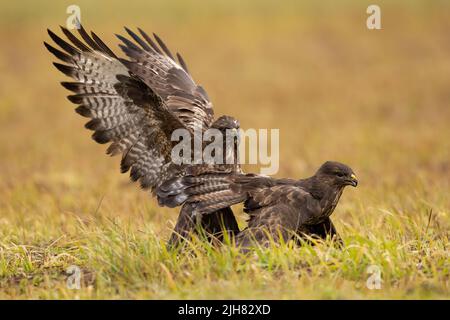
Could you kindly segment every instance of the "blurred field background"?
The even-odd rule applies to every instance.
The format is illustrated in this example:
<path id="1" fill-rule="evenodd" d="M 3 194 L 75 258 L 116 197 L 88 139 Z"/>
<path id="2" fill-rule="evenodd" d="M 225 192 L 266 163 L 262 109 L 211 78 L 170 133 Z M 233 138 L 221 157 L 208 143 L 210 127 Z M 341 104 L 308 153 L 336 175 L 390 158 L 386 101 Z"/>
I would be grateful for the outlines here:
<path id="1" fill-rule="evenodd" d="M 270 298 L 274 299 L 345 298 L 369 299 L 392 298 L 449 298 L 450 125 L 450 3 L 446 1 L 313 1 L 164 1 L 69 1 L 3 2 L 0 11 L 0 205 L 0 298 L 133 298 Z M 114 33 L 124 33 L 122 26 L 138 27 L 161 36 L 172 50 L 182 53 L 196 81 L 206 88 L 218 114 L 230 114 L 240 119 L 242 128 L 280 128 L 280 177 L 307 177 L 325 160 L 337 160 L 349 164 L 359 176 L 360 187 L 345 191 L 333 218 L 347 246 L 344 251 L 337 250 L 327 244 L 297 248 L 286 246 L 244 258 L 233 248 L 215 249 L 199 241 L 192 243 L 190 250 L 177 253 L 165 252 L 164 245 L 177 216 L 177 211 L 158 207 L 156 201 L 119 173 L 119 158 L 105 157 L 105 146 L 95 144 L 83 126 L 86 120 L 74 113 L 74 107 L 65 97 L 68 93 L 57 83 L 67 79 L 50 64 L 55 59 L 45 50 L 42 41 L 50 41 L 45 28 L 55 30 L 67 20 L 66 7 L 71 4 L 80 5 L 83 26 L 96 32 L 115 52 L 120 53 Z M 366 27 L 366 6 L 376 3 L 382 8 L 382 30 L 369 31 Z M 83 269 L 81 290 L 67 289 L 65 269 L 71 264 Z M 366 288 L 367 267 L 373 264 L 381 267 L 383 283 L 380 291 Z M 245 227 L 245 215 L 237 208 L 240 221 Z"/>

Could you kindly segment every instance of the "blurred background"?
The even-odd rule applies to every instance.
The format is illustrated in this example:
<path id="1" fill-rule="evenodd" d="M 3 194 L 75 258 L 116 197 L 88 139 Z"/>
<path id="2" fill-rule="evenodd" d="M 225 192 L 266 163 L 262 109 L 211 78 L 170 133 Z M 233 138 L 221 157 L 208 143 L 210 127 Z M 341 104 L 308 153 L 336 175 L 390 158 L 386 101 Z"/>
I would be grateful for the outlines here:
<path id="1" fill-rule="evenodd" d="M 352 225 L 352 215 L 374 214 L 386 208 L 407 215 L 426 217 L 430 207 L 441 224 L 448 225 L 450 166 L 450 3 L 446 1 L 376 1 L 381 8 L 382 30 L 367 30 L 367 7 L 375 1 L 272 1 L 263 0 L 161 1 L 58 1 L 2 2 L 0 14 L 0 171 L 0 228 L 5 235 L 14 226 L 21 226 L 25 232 L 13 234 L 23 242 L 37 236 L 52 236 L 75 231 L 67 219 L 74 217 L 83 219 L 100 214 L 112 218 L 121 217 L 138 226 L 144 222 L 166 237 L 177 211 L 158 208 L 156 201 L 119 173 L 120 158 L 105 157 L 105 146 L 94 143 L 83 126 L 86 121 L 73 111 L 74 107 L 65 97 L 68 93 L 58 82 L 68 80 L 52 66 L 53 56 L 43 47 L 43 41 L 50 41 L 45 29 L 50 28 L 60 34 L 58 25 L 65 25 L 68 15 L 65 8 L 74 3 L 81 8 L 81 20 L 86 29 L 95 31 L 115 52 L 120 53 L 114 33 L 124 33 L 123 26 L 138 27 L 161 36 L 172 50 L 183 55 L 197 83 L 204 86 L 214 104 L 216 115 L 229 114 L 238 118 L 243 128 L 280 128 L 280 170 L 276 176 L 298 178 L 310 176 L 324 160 L 336 160 L 349 164 L 360 178 L 360 188 L 346 192 L 338 210 L 339 220 Z"/>

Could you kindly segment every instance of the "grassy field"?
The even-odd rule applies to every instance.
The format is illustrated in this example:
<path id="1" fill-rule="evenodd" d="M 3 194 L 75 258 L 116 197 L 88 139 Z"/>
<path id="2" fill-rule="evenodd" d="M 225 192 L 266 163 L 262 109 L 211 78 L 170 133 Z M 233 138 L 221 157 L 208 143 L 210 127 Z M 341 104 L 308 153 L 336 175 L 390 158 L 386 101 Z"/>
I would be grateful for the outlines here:
<path id="1" fill-rule="evenodd" d="M 345 191 L 333 218 L 345 242 L 345 249 L 339 251 L 327 243 L 293 248 L 290 244 L 244 257 L 233 247 L 214 248 L 200 241 L 193 241 L 187 250 L 168 253 L 164 247 L 177 216 L 177 210 L 158 207 L 157 202 L 118 172 L 120 158 L 105 157 L 105 147 L 94 143 L 83 126 L 85 121 L 73 111 L 73 105 L 65 99 L 67 92 L 57 83 L 65 79 L 51 64 L 53 58 L 43 47 L 47 27 L 55 29 L 67 20 L 66 7 L 74 1 L 43 1 L 20 5 L 16 2 L 2 3 L 0 14 L 0 212 L 0 299 L 72 298 L 89 299 L 245 298 L 300 299 L 321 298 L 392 299 L 448 299 L 450 286 L 449 235 L 450 217 L 450 36 L 449 4 L 442 1 L 377 1 L 382 11 L 382 30 L 367 30 L 367 1 L 313 2 L 252 0 L 248 1 L 160 1 L 75 2 L 81 7 L 81 20 L 88 29 L 93 29 L 118 53 L 114 33 L 122 33 L 123 24 L 158 33 L 171 48 L 183 54 L 196 80 L 206 88 L 215 106 L 216 114 L 230 114 L 239 118 L 243 128 L 280 128 L 280 170 L 277 176 L 298 178 L 310 176 L 324 160 L 336 160 L 349 164 L 359 177 L 360 187 Z M 80 266 L 82 273 L 81 289 L 68 289 L 66 269 L 72 265 Z M 366 285 L 371 264 L 379 267 L 382 280 L 381 289 L 371 291 Z M 236 207 L 240 223 L 245 227 L 245 215 Z"/>

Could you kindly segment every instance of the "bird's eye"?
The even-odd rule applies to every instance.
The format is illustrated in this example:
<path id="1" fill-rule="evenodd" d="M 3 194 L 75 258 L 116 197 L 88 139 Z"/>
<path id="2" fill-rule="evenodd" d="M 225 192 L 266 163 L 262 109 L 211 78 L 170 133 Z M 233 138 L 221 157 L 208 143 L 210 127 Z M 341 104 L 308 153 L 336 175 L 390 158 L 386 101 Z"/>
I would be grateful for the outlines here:
<path id="1" fill-rule="evenodd" d="M 338 172 L 335 174 L 339 177 L 343 177 L 345 175 L 341 172 Z"/>

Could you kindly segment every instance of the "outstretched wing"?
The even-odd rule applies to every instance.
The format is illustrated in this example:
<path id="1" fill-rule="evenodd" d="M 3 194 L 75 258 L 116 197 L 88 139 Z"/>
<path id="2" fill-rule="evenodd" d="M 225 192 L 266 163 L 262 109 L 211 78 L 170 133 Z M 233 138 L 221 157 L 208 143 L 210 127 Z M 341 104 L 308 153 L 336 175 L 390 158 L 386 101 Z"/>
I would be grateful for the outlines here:
<path id="1" fill-rule="evenodd" d="M 79 33 L 84 43 L 69 31 L 62 27 L 63 32 L 70 42 L 65 41 L 48 29 L 49 34 L 52 39 L 59 47 L 58 49 L 44 42 L 48 50 L 65 64 L 54 63 L 55 67 L 62 72 L 76 81 L 72 82 L 62 82 L 63 86 L 76 94 L 68 96 L 69 100 L 78 105 L 76 112 L 83 116 L 92 119 L 84 125 L 94 132 L 92 136 L 97 143 L 111 143 L 107 151 L 110 155 L 122 154 L 121 171 L 124 173 L 130 170 L 130 178 L 135 181 L 139 180 L 143 188 L 154 188 L 167 178 L 173 174 L 170 159 L 172 144 L 170 137 L 173 130 L 184 126 L 176 116 L 169 110 L 160 96 L 138 78 L 131 74 L 115 55 L 93 32 L 90 36 L 81 26 Z"/>
<path id="2" fill-rule="evenodd" d="M 123 42 L 120 46 L 125 54 L 129 57 L 130 61 L 126 60 L 121 60 L 125 66 L 158 94 L 164 101 L 169 109 L 192 131 L 197 129 L 204 130 L 210 127 L 214 117 L 212 105 L 205 90 L 196 84 L 189 73 L 186 64 L 179 53 L 176 54 L 178 62 L 164 43 L 158 36 L 154 34 L 155 41 L 150 38 L 147 34 L 138 28 L 141 37 L 127 28 L 124 28 L 135 43 L 122 36 L 116 35 Z"/>

